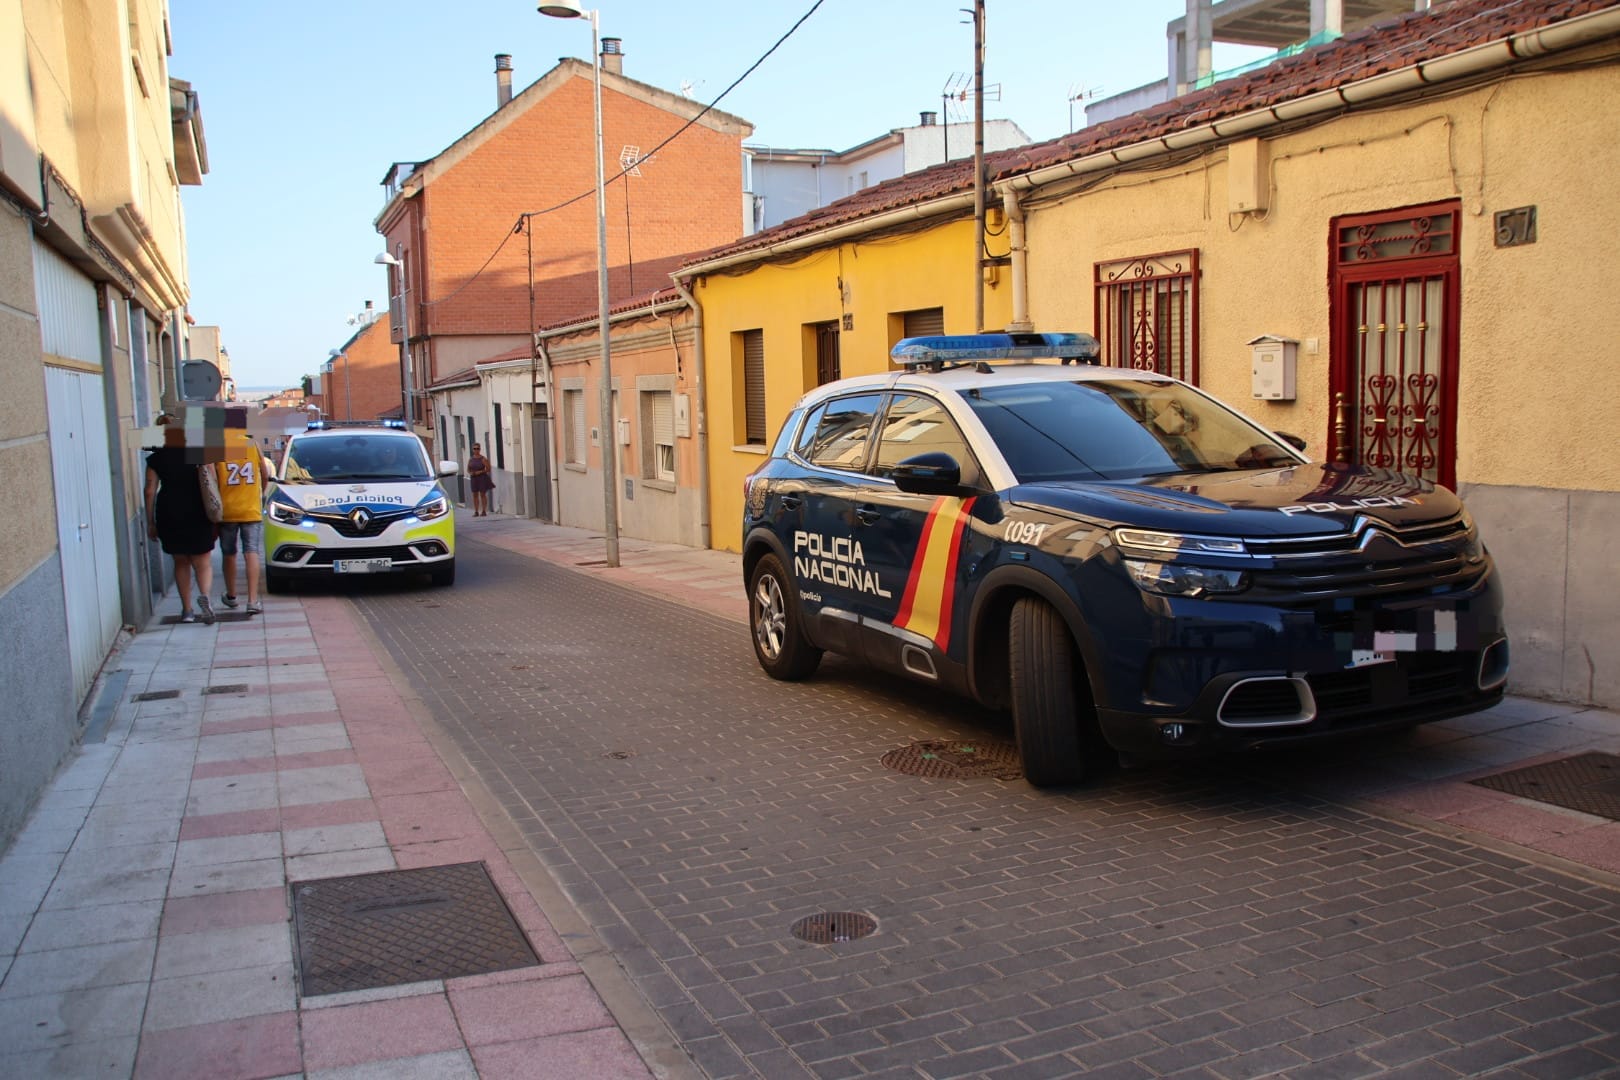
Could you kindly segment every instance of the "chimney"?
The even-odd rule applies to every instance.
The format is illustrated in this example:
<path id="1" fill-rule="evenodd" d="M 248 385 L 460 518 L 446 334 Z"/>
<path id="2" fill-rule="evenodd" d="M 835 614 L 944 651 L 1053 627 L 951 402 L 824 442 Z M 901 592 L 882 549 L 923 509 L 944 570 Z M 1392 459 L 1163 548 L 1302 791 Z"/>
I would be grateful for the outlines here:
<path id="1" fill-rule="evenodd" d="M 937 112 L 933 111 L 920 111 L 920 126 L 926 127 L 929 126 L 935 126 L 937 122 Z"/>
<path id="2" fill-rule="evenodd" d="M 367 300 L 365 303 L 365 309 L 363 315 L 365 325 L 369 326 L 375 319 L 376 314 L 374 308 L 373 301 Z"/>
<path id="3" fill-rule="evenodd" d="M 512 99 L 512 57 L 508 54 L 495 54 L 495 68 L 497 95 L 497 109 L 505 106 Z"/>
<path id="4" fill-rule="evenodd" d="M 601 42 L 601 55 L 600 60 L 603 71 L 618 75 L 623 75 L 623 60 L 621 39 L 617 37 L 602 37 Z"/>

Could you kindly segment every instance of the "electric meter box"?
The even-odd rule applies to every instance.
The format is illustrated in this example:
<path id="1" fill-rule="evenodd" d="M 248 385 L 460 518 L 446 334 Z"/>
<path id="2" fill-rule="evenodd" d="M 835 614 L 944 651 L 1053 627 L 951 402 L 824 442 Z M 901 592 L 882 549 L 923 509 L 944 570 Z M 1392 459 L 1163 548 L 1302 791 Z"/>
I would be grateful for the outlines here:
<path id="1" fill-rule="evenodd" d="M 1252 351 L 1252 398 L 1264 400 L 1293 401 L 1296 396 L 1296 358 L 1298 341 L 1273 335 L 1263 335 L 1248 341 Z"/>

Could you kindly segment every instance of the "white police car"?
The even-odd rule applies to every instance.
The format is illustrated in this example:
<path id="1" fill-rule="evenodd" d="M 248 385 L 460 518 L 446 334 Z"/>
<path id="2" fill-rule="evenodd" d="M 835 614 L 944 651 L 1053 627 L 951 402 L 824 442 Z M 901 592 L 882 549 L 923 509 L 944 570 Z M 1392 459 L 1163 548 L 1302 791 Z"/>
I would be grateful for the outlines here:
<path id="1" fill-rule="evenodd" d="M 1146 757 L 1290 744 L 1441 719 L 1488 707 L 1503 695 L 1508 665 L 1500 578 L 1459 498 L 1447 489 L 1391 471 L 1310 461 L 1296 446 L 1187 384 L 1150 372 L 1096 366 L 1097 342 L 1084 334 L 988 334 L 906 339 L 892 353 L 904 370 L 832 382 L 805 395 L 786 418 L 767 463 L 747 480 L 741 550 L 756 656 L 767 674 L 780 679 L 808 678 L 826 649 L 1011 710 L 1026 777 L 1036 785 L 1074 783 L 1107 751 Z"/>
<path id="2" fill-rule="evenodd" d="M 398 422 L 360 425 L 317 422 L 290 437 L 266 490 L 264 539 L 267 590 L 282 593 L 298 578 L 423 571 L 435 585 L 451 585 L 455 574 L 455 539 L 453 505 L 439 478 L 459 471 L 453 460 L 431 465 L 422 441 Z"/>

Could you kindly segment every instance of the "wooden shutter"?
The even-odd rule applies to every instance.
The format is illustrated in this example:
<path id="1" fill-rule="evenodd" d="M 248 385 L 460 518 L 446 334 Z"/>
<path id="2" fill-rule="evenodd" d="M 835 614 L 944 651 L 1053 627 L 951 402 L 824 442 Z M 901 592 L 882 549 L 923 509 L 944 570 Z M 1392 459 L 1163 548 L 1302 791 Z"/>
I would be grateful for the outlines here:
<path id="1" fill-rule="evenodd" d="M 767 441 L 763 330 L 750 330 L 743 332 L 745 417 L 745 442 L 749 444 L 763 444 Z"/>

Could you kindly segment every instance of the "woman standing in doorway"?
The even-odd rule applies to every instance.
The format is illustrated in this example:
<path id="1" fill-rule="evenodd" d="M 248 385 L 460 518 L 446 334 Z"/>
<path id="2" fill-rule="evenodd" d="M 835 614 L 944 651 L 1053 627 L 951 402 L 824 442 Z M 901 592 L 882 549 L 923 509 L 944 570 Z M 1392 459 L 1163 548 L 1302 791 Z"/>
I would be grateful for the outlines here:
<path id="1" fill-rule="evenodd" d="M 489 493 L 495 488 L 490 472 L 490 465 L 488 460 L 482 453 L 480 444 L 475 443 L 467 463 L 467 471 L 469 476 L 475 517 L 487 516 L 489 508 Z"/>
<path id="2" fill-rule="evenodd" d="M 209 599 L 212 583 L 212 554 L 218 530 L 206 515 L 199 480 L 197 464 L 188 462 L 184 446 L 164 446 L 147 453 L 144 495 L 148 536 L 159 541 L 164 552 L 172 557 L 177 590 L 182 607 L 180 623 L 213 623 L 216 618 Z M 193 612 L 193 587 L 195 581 L 197 610 Z M 159 418 L 160 425 L 169 422 L 168 416 Z"/>

